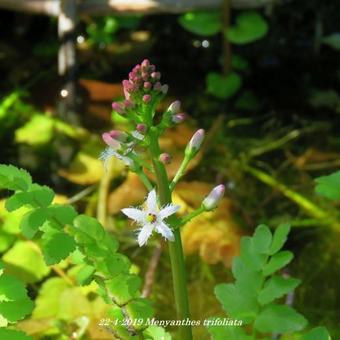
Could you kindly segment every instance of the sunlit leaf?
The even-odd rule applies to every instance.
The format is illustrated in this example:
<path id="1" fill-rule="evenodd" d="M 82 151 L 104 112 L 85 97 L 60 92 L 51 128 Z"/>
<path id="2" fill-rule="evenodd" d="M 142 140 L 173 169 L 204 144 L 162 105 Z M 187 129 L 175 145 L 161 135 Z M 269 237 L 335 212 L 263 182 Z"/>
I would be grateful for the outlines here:
<path id="1" fill-rule="evenodd" d="M 210 36 L 214 35 L 220 31 L 222 26 L 221 17 L 221 13 L 218 11 L 207 11 L 203 12 L 188 12 L 179 17 L 179 24 L 187 30 L 193 33 L 204 36 Z"/>
<path id="2" fill-rule="evenodd" d="M 3 261 L 7 264 L 8 272 L 13 274 L 20 279 L 28 283 L 33 283 L 39 281 L 46 276 L 50 272 L 50 268 L 46 266 L 41 253 L 36 245 L 29 241 L 17 241 L 11 249 L 5 253 L 3 257 Z"/>
<path id="3" fill-rule="evenodd" d="M 53 136 L 54 127 L 54 123 L 53 119 L 44 115 L 37 114 L 32 117 L 30 121 L 20 128 L 15 132 L 15 141 L 19 143 L 24 143 L 35 146 L 36 145 L 46 144 L 46 143 L 50 142 Z"/>

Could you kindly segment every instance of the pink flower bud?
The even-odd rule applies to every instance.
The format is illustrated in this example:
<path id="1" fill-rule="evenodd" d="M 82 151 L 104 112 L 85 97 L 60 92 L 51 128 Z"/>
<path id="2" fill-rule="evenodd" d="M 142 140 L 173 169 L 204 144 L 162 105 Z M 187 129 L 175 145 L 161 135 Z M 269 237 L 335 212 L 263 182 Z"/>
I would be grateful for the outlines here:
<path id="1" fill-rule="evenodd" d="M 176 124 L 180 124 L 181 123 L 185 120 L 186 116 L 185 113 L 179 113 L 172 116 L 172 122 Z"/>
<path id="2" fill-rule="evenodd" d="M 147 131 L 147 126 L 144 124 L 137 124 L 136 129 L 137 131 L 143 134 Z"/>
<path id="3" fill-rule="evenodd" d="M 152 98 L 151 95 L 144 95 L 142 99 L 144 103 L 149 103 L 150 102 Z"/>
<path id="4" fill-rule="evenodd" d="M 142 61 L 141 66 L 143 68 L 148 68 L 150 65 L 150 61 L 147 59 L 146 59 Z"/>
<path id="5" fill-rule="evenodd" d="M 179 113 L 177 112 L 180 110 L 181 102 L 178 100 L 177 100 L 170 104 L 170 105 L 167 110 L 168 111 L 169 111 L 173 114 Z"/>
<path id="6" fill-rule="evenodd" d="M 125 142 L 127 140 L 128 136 L 125 132 L 118 130 L 112 130 L 108 132 L 107 132 L 110 136 L 112 138 L 117 140 L 121 142 Z"/>
<path id="7" fill-rule="evenodd" d="M 130 100 L 125 99 L 123 103 L 124 103 L 125 108 L 130 108 L 134 107 L 134 103 Z"/>
<path id="8" fill-rule="evenodd" d="M 156 82 L 154 85 L 153 89 L 156 91 L 161 91 L 162 87 L 161 83 L 160 82 Z"/>
<path id="9" fill-rule="evenodd" d="M 113 102 L 112 105 L 112 109 L 118 113 L 120 114 L 124 114 L 126 113 L 123 107 L 120 103 L 116 102 Z"/>
<path id="10" fill-rule="evenodd" d="M 162 84 L 161 91 L 163 94 L 167 94 L 169 87 L 167 84 L 164 84 L 163 86 Z"/>
<path id="11" fill-rule="evenodd" d="M 117 150 L 121 148 L 120 142 L 113 138 L 109 132 L 106 132 L 102 134 L 102 138 L 104 142 L 115 150 Z"/>
<path id="12" fill-rule="evenodd" d="M 225 190 L 225 186 L 223 184 L 219 184 L 221 185 L 216 186 L 203 201 L 202 204 L 202 205 L 206 211 L 209 211 L 215 209 L 222 198 L 224 194 Z"/>
<path id="13" fill-rule="evenodd" d="M 151 74 L 151 78 L 155 80 L 159 80 L 161 77 L 161 73 L 159 72 L 152 72 Z"/>
<path id="14" fill-rule="evenodd" d="M 189 142 L 185 151 L 186 154 L 194 154 L 199 150 L 201 146 L 205 136 L 205 131 L 202 129 L 200 129 L 196 131 Z"/>
<path id="15" fill-rule="evenodd" d="M 169 164 L 171 161 L 171 156 L 167 153 L 162 153 L 161 155 L 160 153 L 159 159 L 161 163 L 165 164 Z"/>
<path id="16" fill-rule="evenodd" d="M 144 85 L 143 86 L 145 90 L 150 90 L 152 88 L 152 84 L 149 82 L 144 82 Z"/>

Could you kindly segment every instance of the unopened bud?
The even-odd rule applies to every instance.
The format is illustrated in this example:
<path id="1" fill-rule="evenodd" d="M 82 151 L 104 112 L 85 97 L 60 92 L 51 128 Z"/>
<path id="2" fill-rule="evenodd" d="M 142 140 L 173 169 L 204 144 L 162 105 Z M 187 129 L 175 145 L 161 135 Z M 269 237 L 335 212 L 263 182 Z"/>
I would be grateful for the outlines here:
<path id="1" fill-rule="evenodd" d="M 116 150 L 120 149 L 121 146 L 119 141 L 113 137 L 111 136 L 110 132 L 106 132 L 102 134 L 102 138 L 105 143 L 109 146 Z"/>
<path id="2" fill-rule="evenodd" d="M 152 88 L 152 84 L 149 82 L 144 82 L 143 86 L 145 90 L 150 90 Z"/>
<path id="3" fill-rule="evenodd" d="M 150 66 L 150 61 L 147 59 L 146 59 L 142 61 L 141 66 L 142 67 L 146 68 Z"/>
<path id="4" fill-rule="evenodd" d="M 203 208 L 207 211 L 209 211 L 215 209 L 218 205 L 224 194 L 225 190 L 225 186 L 223 184 L 219 184 L 221 185 L 216 186 L 203 201 L 202 204 Z"/>
<path id="5" fill-rule="evenodd" d="M 169 111 L 173 114 L 179 113 L 177 112 L 180 110 L 181 102 L 178 100 L 177 100 L 170 104 L 170 105 L 167 110 L 168 111 Z"/>
<path id="6" fill-rule="evenodd" d="M 176 124 L 180 124 L 181 123 L 185 120 L 186 116 L 185 113 L 179 113 L 172 116 L 172 122 Z"/>
<path id="7" fill-rule="evenodd" d="M 161 91 L 163 94 L 167 94 L 169 87 L 167 84 L 164 84 L 163 86 L 162 84 Z"/>
<path id="8" fill-rule="evenodd" d="M 159 80 L 161 77 L 161 73 L 159 72 L 152 72 L 151 74 L 151 78 L 155 80 Z"/>
<path id="9" fill-rule="evenodd" d="M 147 126 L 144 124 L 137 124 L 136 129 L 138 132 L 144 134 L 147 130 Z"/>
<path id="10" fill-rule="evenodd" d="M 142 99 L 144 103 L 149 103 L 151 101 L 152 97 L 149 95 L 144 95 Z"/>
<path id="11" fill-rule="evenodd" d="M 159 158 L 160 162 L 162 162 L 164 164 L 169 164 L 171 161 L 171 156 L 167 153 L 164 153 L 160 154 Z"/>
<path id="12" fill-rule="evenodd" d="M 187 146 L 185 152 L 186 155 L 192 157 L 197 153 L 201 146 L 205 136 L 205 131 L 202 129 L 198 129 L 192 137 Z"/>
<path id="13" fill-rule="evenodd" d="M 153 89 L 156 91 L 161 91 L 162 87 L 161 83 L 160 82 L 156 82 L 154 85 Z"/>
<path id="14" fill-rule="evenodd" d="M 134 107 L 134 103 L 130 100 L 127 99 L 123 101 L 125 108 L 130 108 Z"/>
<path id="15" fill-rule="evenodd" d="M 113 102 L 112 105 L 112 109 L 118 113 L 121 114 L 125 114 L 125 111 L 123 107 L 120 103 L 116 102 Z"/>

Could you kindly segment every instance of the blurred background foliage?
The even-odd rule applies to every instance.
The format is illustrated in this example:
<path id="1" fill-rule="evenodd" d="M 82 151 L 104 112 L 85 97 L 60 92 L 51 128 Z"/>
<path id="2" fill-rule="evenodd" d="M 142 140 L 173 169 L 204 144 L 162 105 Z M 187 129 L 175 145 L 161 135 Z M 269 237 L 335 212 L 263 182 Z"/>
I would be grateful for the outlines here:
<path id="1" fill-rule="evenodd" d="M 160 109 L 165 109 L 172 100 L 180 99 L 188 117 L 185 124 L 167 132 L 161 142 L 163 148 L 174 157 L 167 170 L 172 176 L 180 162 L 181 151 L 197 126 L 208 130 L 207 141 L 183 182 L 174 193 L 174 198 L 182 207 L 181 213 L 190 211 L 199 205 L 204 195 L 215 183 L 224 182 L 228 188 L 226 196 L 219 208 L 189 223 L 183 230 L 183 239 L 188 265 L 189 287 L 192 304 L 193 319 L 203 319 L 222 312 L 212 292 L 215 284 L 230 280 L 230 265 L 232 257 L 238 253 L 240 236 L 251 232 L 261 222 L 273 226 L 290 220 L 294 229 L 287 245 L 297 256 L 287 271 L 304 282 L 294 294 L 294 305 L 314 325 L 326 325 L 335 339 L 340 339 L 339 317 L 340 273 L 339 233 L 340 227 L 339 205 L 315 193 L 315 178 L 332 173 L 340 167 L 340 103 L 339 32 L 340 10 L 338 1 L 319 2 L 315 0 L 307 2 L 287 1 L 254 10 L 232 10 L 228 21 L 223 11 L 188 12 L 181 15 L 150 15 L 82 17 L 78 28 L 77 43 L 79 84 L 77 97 L 79 125 L 73 124 L 57 115 L 62 83 L 57 75 L 58 40 L 56 19 L 0 10 L 0 123 L 1 163 L 11 163 L 29 170 L 37 182 L 51 186 L 58 193 L 57 201 L 76 204 L 78 210 L 97 217 L 121 241 L 121 251 L 129 255 L 135 266 L 135 270 L 146 277 L 145 294 L 151 294 L 159 319 L 170 319 L 174 313 L 166 248 L 155 239 L 144 249 L 136 245 L 133 229 L 120 213 L 120 208 L 140 203 L 147 194 L 141 183 L 118 162 L 113 162 L 106 174 L 98 157 L 104 146 L 99 135 L 105 130 L 126 126 L 126 122 L 111 112 L 111 102 L 122 97 L 120 82 L 134 64 L 147 57 L 162 71 L 163 78 L 170 86 L 169 97 Z M 7 193 L 2 191 L 0 213 L 0 250 L 4 262 L 13 274 L 28 284 L 30 296 L 35 300 L 36 306 L 31 317 L 19 324 L 19 328 L 40 339 L 101 339 L 110 338 L 97 324 L 105 315 L 105 306 L 96 295 L 94 286 L 75 287 L 76 257 L 49 268 L 44 263 L 38 246 L 21 235 L 16 214 L 24 215 L 24 208 L 8 215 L 2 205 Z M 196 328 L 195 338 L 208 338 L 207 330 Z"/>

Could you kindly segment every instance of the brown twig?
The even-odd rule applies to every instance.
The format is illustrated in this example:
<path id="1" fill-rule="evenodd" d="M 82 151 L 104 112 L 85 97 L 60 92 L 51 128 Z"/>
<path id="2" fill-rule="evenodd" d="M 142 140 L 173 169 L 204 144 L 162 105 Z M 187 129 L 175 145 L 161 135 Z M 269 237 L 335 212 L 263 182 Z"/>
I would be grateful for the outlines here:
<path id="1" fill-rule="evenodd" d="M 145 275 L 145 281 L 144 286 L 142 292 L 142 297 L 147 298 L 151 293 L 154 281 L 156 271 L 159 261 L 162 252 L 165 244 L 163 240 L 158 243 L 158 244 L 154 250 L 151 258 L 149 263 L 147 271 Z"/>

